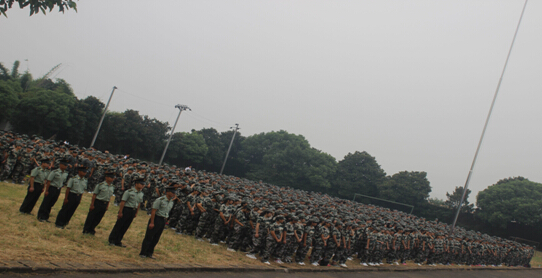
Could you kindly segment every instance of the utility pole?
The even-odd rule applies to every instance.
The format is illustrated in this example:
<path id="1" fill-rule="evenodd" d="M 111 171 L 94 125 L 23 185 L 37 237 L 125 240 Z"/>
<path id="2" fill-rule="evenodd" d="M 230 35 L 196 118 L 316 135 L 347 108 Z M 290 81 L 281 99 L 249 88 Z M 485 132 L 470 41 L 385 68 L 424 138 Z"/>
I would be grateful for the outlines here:
<path id="1" fill-rule="evenodd" d="M 465 198 L 473 171 L 481 145 L 483 141 L 488 124 L 499 92 L 503 77 L 506 70 L 509 59 L 518 33 L 528 0 L 525 0 L 523 8 L 513 37 L 505 62 L 504 66 L 502 70 L 500 78 L 498 82 L 490 108 L 484 125 L 483 129 L 470 169 L 463 189 L 463 193 L 458 207 L 455 216 L 451 229 L 452 234 L 453 233 L 457 222 L 457 220 Z"/>
<path id="2" fill-rule="evenodd" d="M 233 135 L 225 158 L 221 169 L 220 172 L 220 174 L 222 174 L 226 164 L 231 148 L 236 134 L 239 129 L 239 124 L 235 124 L 236 126 L 234 130 L 234 134 Z M 230 127 L 230 129 L 233 129 L 233 127 Z"/>
<path id="3" fill-rule="evenodd" d="M 174 107 L 179 109 L 179 113 L 169 137 L 169 138 L 165 147 L 163 153 L 159 162 L 159 165 L 162 165 L 163 160 L 167 151 L 169 145 L 173 134 L 182 111 L 188 110 L 192 111 L 191 110 L 188 106 L 179 104 Z"/>
<path id="4" fill-rule="evenodd" d="M 93 147 L 97 138 L 98 134 L 100 130 L 105 116 L 111 100 L 114 92 L 117 88 L 118 87 L 114 86 L 111 93 L 108 101 L 105 108 L 101 118 L 100 121 L 99 125 L 94 136 L 91 144 L 90 147 L 91 148 Z"/>

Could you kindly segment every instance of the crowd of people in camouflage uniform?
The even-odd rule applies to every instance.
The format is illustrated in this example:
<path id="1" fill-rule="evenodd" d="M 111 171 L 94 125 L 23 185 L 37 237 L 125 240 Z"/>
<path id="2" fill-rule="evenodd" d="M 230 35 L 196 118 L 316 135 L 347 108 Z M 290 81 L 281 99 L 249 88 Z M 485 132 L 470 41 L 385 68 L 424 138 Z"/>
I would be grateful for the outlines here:
<path id="1" fill-rule="evenodd" d="M 76 169 L 83 167 L 89 170 L 84 174 L 88 182 L 88 191 L 92 192 L 94 187 L 104 180 L 105 173 L 114 173 L 115 205 L 120 204 L 123 193 L 134 186 L 134 180 L 145 180 L 141 208 L 149 213 L 155 200 L 165 194 L 165 188 L 176 188 L 173 207 L 167 219 L 167 226 L 177 233 L 192 236 L 201 241 L 207 240 L 213 245 L 226 244 L 229 252 L 241 251 L 248 257 L 269 264 L 272 259 L 277 263 L 295 263 L 303 265 L 306 259 L 314 266 L 324 266 L 333 265 L 347 267 L 346 262 L 357 258 L 362 266 L 373 266 L 382 265 L 384 261 L 389 264 L 405 264 L 408 260 L 420 265 L 444 264 L 492 266 L 527 266 L 534 254 L 534 248 L 520 243 L 459 228 L 452 234 L 447 224 L 427 220 L 402 212 L 332 197 L 325 194 L 287 188 L 226 175 L 173 166 L 161 166 L 136 160 L 123 155 L 116 155 L 91 149 L 79 148 L 60 142 L 6 132 L 0 134 L 1 176 L 2 181 L 10 179 L 15 183 L 22 183 L 24 177 L 44 159 L 50 160 L 50 169 L 57 169 L 64 160 L 70 177 L 78 174 Z"/>

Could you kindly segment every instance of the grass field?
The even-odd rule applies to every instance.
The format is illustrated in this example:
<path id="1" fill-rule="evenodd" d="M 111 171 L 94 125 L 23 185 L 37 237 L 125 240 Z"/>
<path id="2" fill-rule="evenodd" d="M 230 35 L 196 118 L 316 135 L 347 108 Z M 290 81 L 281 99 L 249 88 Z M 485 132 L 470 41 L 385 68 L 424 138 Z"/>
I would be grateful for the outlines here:
<path id="1" fill-rule="evenodd" d="M 144 261 L 139 256 L 140 247 L 145 233 L 148 217 L 145 211 L 140 211 L 125 236 L 123 242 L 128 248 L 121 248 L 108 245 L 108 236 L 115 223 L 118 207 L 111 205 L 97 229 L 95 236 L 82 235 L 82 231 L 89 207 L 92 194 L 84 194 L 82 201 L 66 229 L 55 228 L 54 221 L 62 203 L 64 190 L 52 211 L 50 219 L 51 223 L 39 222 L 35 216 L 43 198 L 43 193 L 31 215 L 20 214 L 18 210 L 26 193 L 26 186 L 8 183 L 0 183 L 0 224 L 0 235 L 0 245 L 3 249 L 0 253 L 0 260 L 30 260 L 38 262 L 56 261 L 75 262 L 93 261 L 138 263 Z M 226 251 L 225 245 L 213 246 L 206 242 L 199 242 L 192 237 L 177 235 L 171 230 L 165 230 L 155 250 L 155 255 L 161 263 L 186 263 L 208 265 L 213 265 L 262 264 L 246 257 L 244 253 L 238 252 L 234 253 Z"/>
<path id="2" fill-rule="evenodd" d="M 38 262 L 68 262 L 83 263 L 88 261 L 95 262 L 121 262 L 137 264 L 150 261 L 146 259 L 142 259 L 138 256 L 149 216 L 144 211 L 140 211 L 122 241 L 128 248 L 121 248 L 108 245 L 108 236 L 115 223 L 118 207 L 111 205 L 97 229 L 96 236 L 83 235 L 82 231 L 92 194 L 84 194 L 82 201 L 66 229 L 59 229 L 54 226 L 54 221 L 62 203 L 64 190 L 52 211 L 50 219 L 52 223 L 40 222 L 36 219 L 36 214 L 43 197 L 42 195 L 31 215 L 24 215 L 17 212 L 26 194 L 26 186 L 9 183 L 0 183 L 0 229 L 0 246 L 2 250 L 0 254 L 0 260 L 10 261 L 17 260 L 26 260 Z M 167 264 L 193 264 L 209 266 L 267 266 L 258 260 L 248 259 L 243 252 L 227 252 L 225 245 L 212 246 L 207 242 L 200 242 L 190 236 L 178 235 L 171 229 L 164 231 L 155 251 L 156 263 Z M 542 254 L 538 251 L 532 261 L 532 266 L 537 267 L 542 264 Z M 357 260 L 347 262 L 348 268 L 362 268 Z M 299 268 L 297 264 L 287 264 L 291 268 Z M 306 260 L 304 268 L 311 267 Z M 456 268 L 459 266 L 448 266 L 448 268 Z M 399 268 L 405 266 L 395 266 Z"/>

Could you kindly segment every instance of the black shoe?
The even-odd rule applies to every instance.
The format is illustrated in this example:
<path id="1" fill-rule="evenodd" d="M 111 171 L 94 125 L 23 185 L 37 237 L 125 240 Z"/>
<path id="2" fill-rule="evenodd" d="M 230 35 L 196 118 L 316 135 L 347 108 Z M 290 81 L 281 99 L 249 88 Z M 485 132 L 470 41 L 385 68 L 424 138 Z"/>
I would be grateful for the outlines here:
<path id="1" fill-rule="evenodd" d="M 117 244 L 114 245 L 118 247 L 126 248 L 127 246 L 121 243 Z"/>
<path id="2" fill-rule="evenodd" d="M 65 229 L 65 226 L 57 225 L 55 225 L 55 227 L 61 229 Z"/>
<path id="3" fill-rule="evenodd" d="M 109 246 L 116 246 L 116 244 L 111 242 L 109 242 Z"/>
<path id="4" fill-rule="evenodd" d="M 42 219 L 38 219 L 39 222 L 48 222 L 46 220 Z"/>
<path id="5" fill-rule="evenodd" d="M 149 258 L 153 260 L 157 260 L 156 259 L 155 257 L 151 255 L 152 256 L 147 256 L 147 258 Z"/>
<path id="6" fill-rule="evenodd" d="M 138 255 L 142 258 L 147 258 L 147 256 L 143 255 Z"/>

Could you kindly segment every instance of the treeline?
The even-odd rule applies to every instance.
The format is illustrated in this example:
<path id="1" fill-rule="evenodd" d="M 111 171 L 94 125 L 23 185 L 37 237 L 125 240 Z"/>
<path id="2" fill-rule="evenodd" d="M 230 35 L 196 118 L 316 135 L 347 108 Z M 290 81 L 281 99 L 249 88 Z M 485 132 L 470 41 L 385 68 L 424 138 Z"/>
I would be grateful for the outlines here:
<path id="1" fill-rule="evenodd" d="M 320 192 L 348 199 L 379 205 L 409 212 L 411 208 L 403 205 L 386 202 L 391 201 L 414 206 L 414 214 L 451 223 L 462 194 L 462 187 L 456 187 L 455 191 L 447 194 L 447 200 L 429 199 L 431 188 L 426 172 L 406 171 L 388 175 L 377 162 L 376 158 L 364 151 L 354 151 L 338 161 L 330 155 L 312 147 L 304 137 L 281 130 L 245 136 L 237 132 L 223 173 L 292 188 Z M 16 132 L 63 140 L 82 147 L 89 147 L 105 106 L 100 100 L 92 96 L 82 99 L 77 98 L 69 84 L 62 79 L 52 80 L 45 78 L 34 79 L 29 72 L 18 73 L 19 62 L 15 62 L 11 70 L 0 65 L 0 122 L 9 121 Z M 539 209 L 542 203 L 542 185 L 520 178 L 502 180 L 477 195 L 477 211 L 467 200 L 462 208 L 462 219 L 477 217 L 473 224 L 485 223 L 481 230 L 504 229 L 513 221 L 536 227 L 541 222 Z M 133 110 L 121 112 L 108 112 L 95 145 L 97 149 L 117 154 L 127 154 L 134 158 L 158 163 L 171 129 L 168 122 L 162 122 Z M 219 172 L 234 131 L 219 132 L 212 127 L 188 132 L 177 132 L 173 136 L 164 162 L 172 165 L 189 166 L 208 171 Z M 361 194 L 387 200 L 383 201 L 354 194 Z M 528 199 L 534 196 L 539 199 Z"/>
<path id="2" fill-rule="evenodd" d="M 350 198 L 356 193 L 377 197 L 414 205 L 427 201 L 431 188 L 425 172 L 401 172 L 388 177 L 374 157 L 366 152 L 356 151 L 347 155 L 339 163 L 333 156 L 312 147 L 304 137 L 281 130 L 252 135 L 247 137 L 239 133 L 235 137 L 224 173 L 284 186 L 327 193 L 331 195 Z M 0 95 L 2 99 L 0 121 L 8 120 L 16 132 L 63 140 L 82 147 L 89 147 L 105 105 L 100 100 L 92 96 L 82 99 L 78 99 L 69 84 L 61 79 L 52 80 L 47 78 L 34 79 L 29 72 L 20 73 L 18 60 L 10 70 L 0 64 Z M 107 112 L 100 133 L 94 146 L 98 149 L 112 153 L 127 154 L 134 158 L 154 162 L 158 161 L 165 145 L 170 128 L 169 124 L 147 116 L 133 110 L 127 110 L 123 112 Z M 189 166 L 219 173 L 234 131 L 220 132 L 213 128 L 205 128 L 188 132 L 178 132 L 174 134 L 164 161 L 169 164 Z"/>

